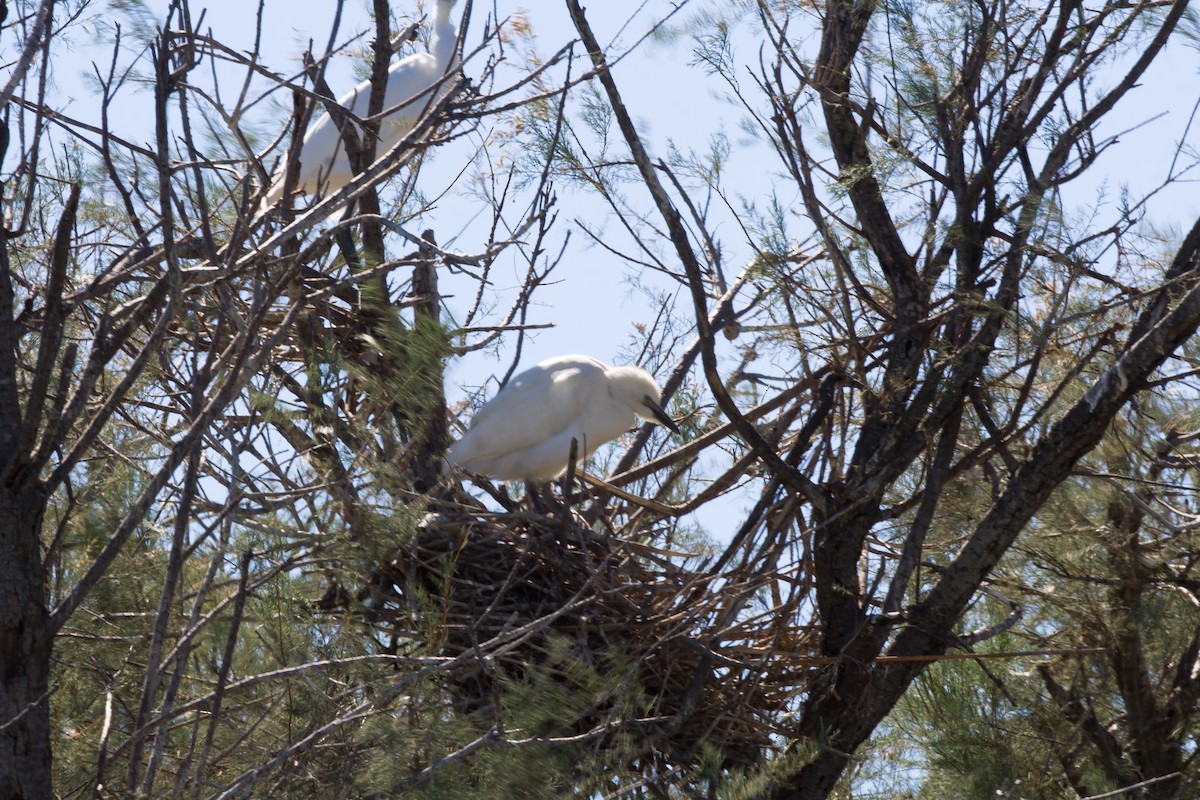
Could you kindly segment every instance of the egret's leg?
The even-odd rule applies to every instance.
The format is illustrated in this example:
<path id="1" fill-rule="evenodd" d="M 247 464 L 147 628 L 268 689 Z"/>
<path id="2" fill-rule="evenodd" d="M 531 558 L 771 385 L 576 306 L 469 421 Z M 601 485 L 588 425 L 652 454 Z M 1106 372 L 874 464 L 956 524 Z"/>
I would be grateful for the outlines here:
<path id="1" fill-rule="evenodd" d="M 541 495 L 540 488 L 534 481 L 525 481 L 526 494 L 534 510 L 540 514 L 545 514 L 547 511 Z"/>

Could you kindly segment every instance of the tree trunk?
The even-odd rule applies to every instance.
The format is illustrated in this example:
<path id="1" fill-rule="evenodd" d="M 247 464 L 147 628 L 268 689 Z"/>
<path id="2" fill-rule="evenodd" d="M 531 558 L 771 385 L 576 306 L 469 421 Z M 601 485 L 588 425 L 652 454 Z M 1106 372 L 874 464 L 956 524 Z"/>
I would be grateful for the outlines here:
<path id="1" fill-rule="evenodd" d="M 44 497 L 39 486 L 0 487 L 0 800 L 49 800 L 53 797 L 51 765 L 49 697 L 49 677 L 53 632 L 47 605 L 45 578 L 40 549 L 40 523 L 44 507 Z"/>

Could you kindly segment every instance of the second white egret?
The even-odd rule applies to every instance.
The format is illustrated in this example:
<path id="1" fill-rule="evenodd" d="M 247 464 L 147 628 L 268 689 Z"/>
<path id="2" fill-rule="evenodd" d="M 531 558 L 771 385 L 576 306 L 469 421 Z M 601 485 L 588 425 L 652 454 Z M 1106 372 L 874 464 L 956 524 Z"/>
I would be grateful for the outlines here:
<path id="1" fill-rule="evenodd" d="M 567 470 L 572 439 L 578 440 L 578 458 L 585 459 L 602 444 L 633 428 L 639 418 L 660 424 L 678 434 L 680 430 L 661 405 L 661 391 L 651 375 L 639 367 L 612 366 L 583 355 L 567 355 L 549 359 L 516 376 L 476 414 L 466 434 L 447 451 L 449 463 L 501 480 L 549 481 Z"/>
<path id="2" fill-rule="evenodd" d="M 384 116 L 381 122 L 375 152 L 377 158 L 387 153 L 412 127 L 431 101 L 430 89 L 442 82 L 441 92 L 445 92 L 451 81 L 446 75 L 457 51 L 457 31 L 450 18 L 450 11 L 456 0 L 438 0 L 428 53 L 412 54 L 394 63 L 389 69 L 383 105 Z M 299 154 L 300 168 L 296 190 L 302 193 L 321 191 L 328 194 L 342 187 L 352 179 L 353 175 L 339 128 L 326 112 L 309 127 Z M 338 99 L 339 104 L 357 118 L 367 117 L 371 85 L 369 78 Z M 261 213 L 282 198 L 284 178 L 282 165 L 260 207 Z M 357 127 L 359 137 L 364 131 Z"/>

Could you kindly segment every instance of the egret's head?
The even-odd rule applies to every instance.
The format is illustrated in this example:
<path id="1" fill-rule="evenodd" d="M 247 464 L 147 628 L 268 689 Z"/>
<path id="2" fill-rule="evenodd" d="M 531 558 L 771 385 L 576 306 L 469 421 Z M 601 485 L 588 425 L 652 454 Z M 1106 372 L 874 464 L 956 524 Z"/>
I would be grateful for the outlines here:
<path id="1" fill-rule="evenodd" d="M 642 369 L 635 367 L 614 367 L 606 373 L 609 380 L 610 392 L 615 399 L 628 405 L 638 417 L 664 426 L 678 434 L 680 430 L 661 405 L 661 391 L 651 375 Z"/>

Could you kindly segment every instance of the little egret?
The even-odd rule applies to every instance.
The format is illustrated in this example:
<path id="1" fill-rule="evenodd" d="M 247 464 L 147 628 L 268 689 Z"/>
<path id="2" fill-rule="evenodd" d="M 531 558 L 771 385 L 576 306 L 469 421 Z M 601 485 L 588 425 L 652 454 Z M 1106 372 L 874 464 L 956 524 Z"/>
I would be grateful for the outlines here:
<path id="1" fill-rule="evenodd" d="M 447 453 L 449 463 L 501 480 L 549 481 L 567 470 L 572 438 L 578 441 L 577 457 L 586 458 L 600 446 L 632 428 L 640 418 L 663 425 L 678 434 L 680 430 L 661 405 L 661 391 L 650 374 L 635 366 L 610 366 L 584 355 L 566 355 L 545 360 L 514 378 L 476 414 L 468 431 Z"/>
<path id="2" fill-rule="evenodd" d="M 456 53 L 457 31 L 450 19 L 450 9 L 457 0 L 438 0 L 428 53 L 412 54 L 394 63 L 389 69 L 383 105 L 384 116 L 381 121 L 375 156 L 382 157 L 409 131 L 432 100 L 429 90 L 443 80 Z M 308 129 L 299 154 L 300 167 L 296 190 L 302 193 L 315 193 L 318 189 L 327 194 L 335 191 L 353 179 L 353 174 L 340 132 L 327 112 L 316 120 Z M 357 118 L 368 116 L 371 81 L 367 79 L 337 100 Z M 284 173 L 282 165 L 260 207 L 260 213 L 275 205 L 283 196 Z M 356 126 L 360 141 L 363 131 Z M 450 83 L 448 78 L 443 86 L 443 92 Z"/>

